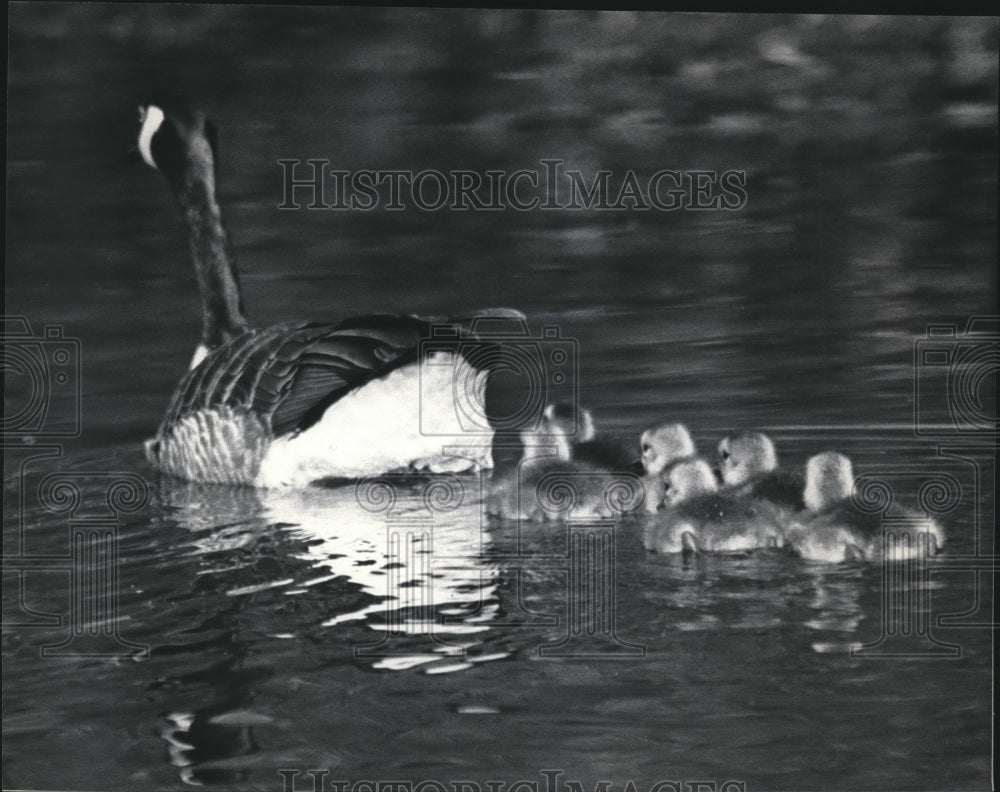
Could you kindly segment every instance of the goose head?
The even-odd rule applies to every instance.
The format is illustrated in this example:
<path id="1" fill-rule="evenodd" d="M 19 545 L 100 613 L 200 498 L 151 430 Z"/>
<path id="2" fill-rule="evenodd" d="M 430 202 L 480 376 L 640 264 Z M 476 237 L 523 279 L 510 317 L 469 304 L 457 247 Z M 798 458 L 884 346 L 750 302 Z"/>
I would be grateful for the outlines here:
<path id="1" fill-rule="evenodd" d="M 214 188 L 217 135 L 214 125 L 202 113 L 164 104 L 148 103 L 139 106 L 139 130 L 137 142 L 138 153 L 146 164 L 162 173 L 173 185 L 185 180 L 195 180 L 208 183 Z"/>
<path id="2" fill-rule="evenodd" d="M 153 103 L 140 106 L 137 149 L 144 162 L 164 175 L 171 189 L 188 232 L 188 243 L 199 286 L 202 318 L 201 338 L 190 364 L 193 369 L 213 350 L 249 329 L 244 310 L 238 276 L 216 197 L 216 130 L 202 113 L 184 110 L 179 103 Z"/>
<path id="3" fill-rule="evenodd" d="M 774 445 L 768 436 L 760 432 L 749 432 L 724 438 L 719 444 L 718 449 L 720 475 L 725 486 L 739 486 L 759 475 L 775 470 L 777 466 L 777 457 Z"/>

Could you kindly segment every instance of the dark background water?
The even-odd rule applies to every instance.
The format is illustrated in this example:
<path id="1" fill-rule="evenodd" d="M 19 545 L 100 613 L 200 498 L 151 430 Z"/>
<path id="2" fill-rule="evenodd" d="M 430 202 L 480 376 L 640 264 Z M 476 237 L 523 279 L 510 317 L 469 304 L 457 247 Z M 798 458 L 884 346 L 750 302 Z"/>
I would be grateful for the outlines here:
<path id="1" fill-rule="evenodd" d="M 743 780 L 750 789 L 977 789 L 989 786 L 991 590 L 974 552 L 992 552 L 992 435 L 953 421 L 947 371 L 919 365 L 929 325 L 958 325 L 946 346 L 983 352 L 973 372 L 996 373 L 995 335 L 964 336 L 969 318 L 996 315 L 997 31 L 996 19 L 305 8 L 16 4 L 9 7 L 6 314 L 26 316 L 37 336 L 56 324 L 70 343 L 70 388 L 55 391 L 40 436 L 8 438 L 4 517 L 4 787 L 29 789 L 172 789 L 194 782 L 234 789 L 283 789 L 278 769 L 329 770 L 337 779 L 539 780 L 541 769 L 561 769 L 568 780 Z M 573 624 L 565 532 L 540 530 L 518 538 L 509 526 L 481 525 L 471 480 L 461 506 L 433 523 L 433 552 L 386 565 L 386 515 L 359 509 L 353 492 L 255 493 L 160 482 L 140 454 L 196 344 L 198 311 L 183 231 L 160 177 L 123 157 L 134 141 L 137 103 L 179 89 L 209 112 L 220 130 L 220 199 L 236 246 L 250 319 L 258 323 L 391 311 L 449 315 L 497 304 L 524 310 L 534 332 L 551 323 L 579 349 L 579 396 L 607 431 L 628 436 L 663 418 L 685 421 L 704 451 L 733 428 L 768 428 L 790 467 L 831 446 L 852 455 L 857 473 L 888 475 L 911 507 L 923 482 L 948 475 L 961 487 L 944 515 L 949 551 L 921 585 L 890 585 L 902 598 L 885 612 L 881 569 L 818 566 L 767 555 L 682 562 L 644 554 L 633 523 L 617 527 L 616 636 L 646 653 L 608 659 L 539 655 Z M 736 211 L 386 211 L 282 210 L 282 159 L 329 159 L 337 169 L 540 170 L 547 157 L 592 177 L 600 169 L 647 179 L 660 169 L 746 172 L 746 205 Z M 74 626 L 71 569 L 98 570 L 101 558 L 70 565 L 67 536 L 107 514 L 108 483 L 130 473 L 149 481 L 149 500 L 118 511 L 117 633 L 95 658 L 42 656 Z M 958 647 L 958 657 L 851 657 L 850 644 L 873 643 L 901 612 L 930 618 L 903 647 Z M 406 494 L 399 505 L 403 536 L 422 536 L 421 501 Z M 964 416 L 995 416 L 995 390 L 987 375 Z M 29 385 L 8 371 L 4 408 L 20 415 Z M 74 507 L 44 488 L 53 474 L 73 484 L 81 500 Z M 407 627 L 366 658 L 391 614 L 406 616 Z M 382 601 L 393 568 L 399 572 L 414 601 Z M 149 647 L 134 658 L 125 642 Z"/>

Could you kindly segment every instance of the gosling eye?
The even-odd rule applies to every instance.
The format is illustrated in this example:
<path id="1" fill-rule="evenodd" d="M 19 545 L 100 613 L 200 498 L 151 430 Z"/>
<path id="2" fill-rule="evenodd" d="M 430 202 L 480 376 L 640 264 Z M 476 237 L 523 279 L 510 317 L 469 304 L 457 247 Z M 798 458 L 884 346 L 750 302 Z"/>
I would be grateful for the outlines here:
<path id="1" fill-rule="evenodd" d="M 649 451 L 651 447 L 648 442 L 643 442 L 641 446 L 643 452 L 645 453 Z"/>
<path id="2" fill-rule="evenodd" d="M 730 453 L 728 451 L 724 450 L 721 453 L 721 457 L 723 461 L 727 461 L 730 457 Z"/>

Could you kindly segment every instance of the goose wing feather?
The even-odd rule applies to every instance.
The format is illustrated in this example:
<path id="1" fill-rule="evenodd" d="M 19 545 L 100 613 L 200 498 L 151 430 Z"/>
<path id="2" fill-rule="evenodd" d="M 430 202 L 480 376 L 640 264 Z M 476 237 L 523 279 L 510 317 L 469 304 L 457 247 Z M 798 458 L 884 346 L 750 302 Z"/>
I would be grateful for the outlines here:
<path id="1" fill-rule="evenodd" d="M 320 419 L 326 409 L 349 392 L 369 381 L 380 377 L 401 366 L 416 360 L 419 341 L 429 336 L 429 326 L 421 320 L 411 317 L 377 316 L 345 322 L 333 328 L 307 327 L 305 336 L 290 349 L 287 345 L 279 351 L 278 362 L 263 373 L 254 394 L 253 410 L 270 416 L 272 431 L 277 435 L 306 428 Z"/>
<path id="2" fill-rule="evenodd" d="M 418 342 L 429 335 L 429 324 L 415 317 L 371 316 L 332 325 L 302 323 L 276 326 L 247 332 L 215 350 L 182 380 L 167 411 L 161 431 L 192 412 L 221 405 L 246 409 L 266 419 L 275 435 L 303 429 L 319 418 L 324 410 L 348 392 L 416 358 Z"/>
<path id="3" fill-rule="evenodd" d="M 221 405 L 248 410 L 267 420 L 274 436 L 303 430 L 319 419 L 327 408 L 349 392 L 416 359 L 420 340 L 430 337 L 433 321 L 413 316 L 373 315 L 348 319 L 338 324 L 297 323 L 278 325 L 246 332 L 218 348 L 187 374 L 176 389 L 160 429 L 160 435 L 187 414 Z M 475 323 L 483 317 L 523 321 L 523 314 L 509 309 L 495 309 L 448 322 L 461 326 L 465 338 L 476 338 Z"/>

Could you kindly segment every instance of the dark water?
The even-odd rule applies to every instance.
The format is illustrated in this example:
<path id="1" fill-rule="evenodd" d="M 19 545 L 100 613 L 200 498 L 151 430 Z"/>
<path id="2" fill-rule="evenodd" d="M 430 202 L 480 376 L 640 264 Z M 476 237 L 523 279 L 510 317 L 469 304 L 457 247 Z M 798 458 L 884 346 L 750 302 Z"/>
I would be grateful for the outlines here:
<path id="1" fill-rule="evenodd" d="M 34 436 L 8 435 L 4 517 L 4 787 L 23 789 L 312 789 L 311 769 L 336 780 L 533 781 L 583 782 L 740 781 L 749 789 L 981 789 L 990 786 L 991 581 L 986 573 L 994 513 L 991 417 L 995 415 L 996 334 L 966 335 L 967 320 L 996 314 L 997 34 L 996 20 L 675 15 L 21 4 L 9 8 L 6 314 L 28 317 L 35 335 L 61 325 L 64 339 L 44 338 L 52 390 L 49 413 L 30 413 L 24 372 L 8 369 L 6 413 L 35 419 Z M 220 196 L 239 259 L 249 313 L 257 323 L 381 311 L 457 314 L 488 305 L 512 305 L 576 343 L 580 397 L 608 432 L 629 436 L 663 418 L 687 422 L 704 452 L 733 428 L 767 428 L 789 467 L 828 447 L 851 454 L 858 473 L 884 476 L 911 509 L 927 481 L 955 483 L 936 507 L 949 536 L 946 554 L 913 580 L 876 566 L 810 565 L 776 553 L 693 561 L 646 555 L 634 521 L 614 529 L 614 631 L 587 621 L 570 530 L 483 523 L 476 478 L 448 479 L 448 509 L 405 484 L 391 510 L 364 509 L 352 488 L 277 494 L 190 486 L 158 479 L 140 454 L 197 342 L 197 305 L 182 230 L 159 176 L 122 160 L 135 132 L 135 105 L 155 90 L 182 89 L 210 111 L 220 130 Z M 282 211 L 282 159 L 329 159 L 337 169 L 540 170 L 544 158 L 618 184 L 630 168 L 642 182 L 661 169 L 746 172 L 746 205 L 737 211 L 584 210 L 526 211 Z M 958 325 L 944 347 L 972 354 L 968 368 L 923 366 L 928 325 Z M 98 612 L 71 597 L 94 588 L 115 593 Z M 5 346 L 5 367 L 30 343 L 21 337 Z"/>

